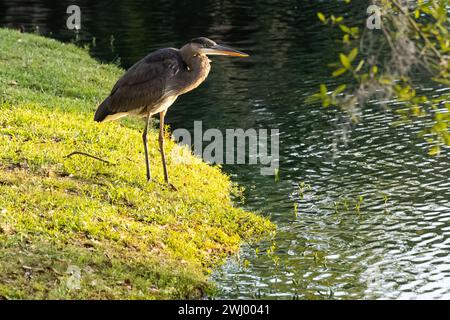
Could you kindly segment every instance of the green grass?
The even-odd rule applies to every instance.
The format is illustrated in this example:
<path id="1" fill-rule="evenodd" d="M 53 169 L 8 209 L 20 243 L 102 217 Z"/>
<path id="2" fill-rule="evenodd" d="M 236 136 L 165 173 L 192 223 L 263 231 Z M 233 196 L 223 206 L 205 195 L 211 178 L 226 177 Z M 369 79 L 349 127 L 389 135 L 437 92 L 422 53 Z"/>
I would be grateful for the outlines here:
<path id="1" fill-rule="evenodd" d="M 146 183 L 139 121 L 128 121 L 98 124 L 93 121 L 94 109 L 108 93 L 115 80 L 124 72 L 119 67 L 100 63 L 91 58 L 86 50 L 34 35 L 0 29 L 0 299 L 152 299 L 197 298 L 213 291 L 213 285 L 207 280 L 212 268 L 218 267 L 227 256 L 237 252 L 243 241 L 253 241 L 273 233 L 274 225 L 265 218 L 233 206 L 232 195 L 239 191 L 218 168 L 204 164 L 171 141 L 167 142 L 168 167 L 172 182 L 179 190 L 174 192 L 164 184 L 156 130 L 151 131 L 149 140 L 154 182 Z M 74 151 L 83 151 L 110 160 L 110 165 L 82 156 L 64 157 Z M 181 164 L 173 158 L 179 154 L 186 160 Z M 80 272 L 80 277 L 70 272 L 74 268 Z"/>

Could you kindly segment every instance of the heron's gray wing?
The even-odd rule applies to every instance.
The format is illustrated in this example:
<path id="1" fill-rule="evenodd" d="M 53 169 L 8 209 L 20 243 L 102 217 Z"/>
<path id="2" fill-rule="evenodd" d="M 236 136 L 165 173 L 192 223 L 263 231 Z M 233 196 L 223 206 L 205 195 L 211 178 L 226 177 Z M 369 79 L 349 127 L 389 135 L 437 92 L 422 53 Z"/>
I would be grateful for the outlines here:
<path id="1" fill-rule="evenodd" d="M 130 112 L 134 110 L 138 110 L 145 106 L 151 106 L 158 103 L 160 100 L 169 94 L 175 81 L 174 77 L 182 70 L 187 68 L 177 49 L 161 49 L 150 54 L 131 67 L 117 82 L 113 88 L 110 95 L 98 108 L 95 117 L 95 121 L 101 121 L 107 116 L 122 112 Z"/>

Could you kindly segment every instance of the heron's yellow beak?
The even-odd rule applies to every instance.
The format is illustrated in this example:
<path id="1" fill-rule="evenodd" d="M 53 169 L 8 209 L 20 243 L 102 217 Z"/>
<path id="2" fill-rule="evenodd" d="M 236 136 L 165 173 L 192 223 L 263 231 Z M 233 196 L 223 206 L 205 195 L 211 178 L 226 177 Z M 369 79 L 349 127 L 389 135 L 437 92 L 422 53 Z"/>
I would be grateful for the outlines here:
<path id="1" fill-rule="evenodd" d="M 231 48 L 219 45 L 214 45 L 213 47 L 209 48 L 202 48 L 201 51 L 203 54 L 210 55 L 221 55 L 226 56 L 245 57 L 249 57 L 249 55 L 247 54 Z"/>

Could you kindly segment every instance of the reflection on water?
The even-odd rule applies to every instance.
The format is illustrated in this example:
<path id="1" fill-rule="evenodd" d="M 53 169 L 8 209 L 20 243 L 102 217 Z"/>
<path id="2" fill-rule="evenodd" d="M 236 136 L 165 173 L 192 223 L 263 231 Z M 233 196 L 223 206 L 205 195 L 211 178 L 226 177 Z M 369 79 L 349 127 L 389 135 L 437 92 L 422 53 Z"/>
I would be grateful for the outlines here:
<path id="1" fill-rule="evenodd" d="M 224 167 L 239 184 L 246 187 L 246 207 L 262 212 L 279 225 L 279 233 L 273 241 L 245 248 L 238 262 L 232 261 L 213 276 L 219 287 L 219 297 L 230 298 L 437 298 L 450 298 L 450 162 L 448 158 L 428 158 L 423 141 L 415 136 L 420 129 L 414 125 L 395 127 L 389 125 L 396 117 L 388 111 L 374 107 L 365 111 L 362 123 L 350 127 L 332 111 L 304 104 L 304 98 L 314 92 L 320 82 L 331 83 L 326 66 L 336 55 L 333 35 L 324 33 L 315 15 L 316 11 L 343 10 L 339 2 L 287 1 L 280 4 L 274 1 L 217 1 L 98 1 L 94 4 L 78 0 L 82 13 L 82 28 L 79 38 L 80 44 L 91 44 L 91 54 L 105 61 L 120 61 L 126 68 L 154 48 L 169 46 L 180 46 L 189 39 L 203 34 L 252 54 L 251 59 L 214 58 L 213 69 L 207 82 L 192 93 L 180 98 L 170 110 L 167 119 L 172 128 L 193 128 L 193 120 L 203 120 L 203 128 L 276 128 L 280 130 L 281 156 L 280 181 L 259 174 L 259 167 L 240 165 Z M 29 2 L 7 0 L 0 3 L 0 24 L 33 30 L 36 25 L 42 33 L 67 41 L 74 39 L 74 34 L 65 29 L 65 9 L 70 1 L 33 1 Z M 362 1 L 348 12 L 354 16 L 364 15 L 366 4 Z"/>

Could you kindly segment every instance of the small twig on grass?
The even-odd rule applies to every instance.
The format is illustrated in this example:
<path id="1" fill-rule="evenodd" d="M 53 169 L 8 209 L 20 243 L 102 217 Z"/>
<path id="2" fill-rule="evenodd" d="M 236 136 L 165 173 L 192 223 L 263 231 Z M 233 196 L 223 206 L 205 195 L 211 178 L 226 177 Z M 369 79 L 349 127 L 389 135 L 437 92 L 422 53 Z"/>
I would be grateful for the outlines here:
<path id="1" fill-rule="evenodd" d="M 95 156 L 89 154 L 84 152 L 75 151 L 65 156 L 65 158 L 70 158 L 75 155 L 80 155 L 89 157 L 107 164 L 110 165 L 116 165 L 118 164 L 114 164 L 108 161 Z"/>

